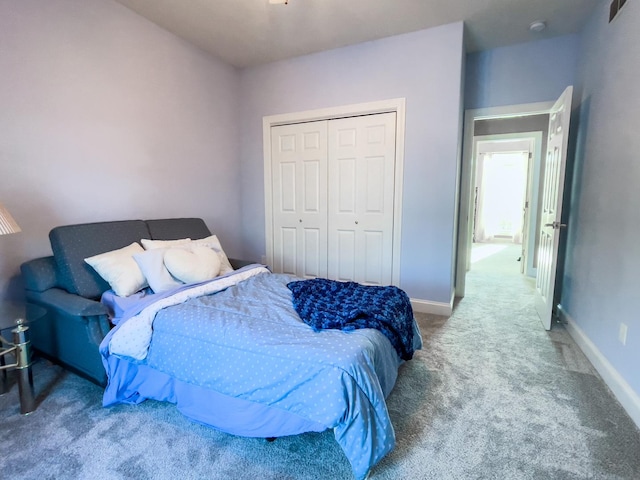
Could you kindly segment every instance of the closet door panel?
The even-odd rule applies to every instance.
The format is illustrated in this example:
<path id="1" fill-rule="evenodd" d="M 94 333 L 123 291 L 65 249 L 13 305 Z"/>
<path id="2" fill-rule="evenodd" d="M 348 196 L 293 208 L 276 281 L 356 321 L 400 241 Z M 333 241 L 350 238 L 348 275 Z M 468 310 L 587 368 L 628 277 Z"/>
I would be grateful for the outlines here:
<path id="1" fill-rule="evenodd" d="M 329 186 L 328 205 L 328 276 L 340 280 L 350 280 L 372 285 L 389 285 L 392 279 L 394 175 L 395 169 L 395 113 L 382 114 L 333 120 L 329 122 L 328 181 Z M 345 232 L 351 232 L 352 242 L 351 251 L 345 247 Z"/>
<path id="2" fill-rule="evenodd" d="M 377 231 L 363 231 L 364 255 L 364 275 L 362 283 L 373 285 L 381 285 L 385 284 L 384 271 L 384 243 L 385 237 L 383 232 Z"/>
<path id="3" fill-rule="evenodd" d="M 274 263 L 273 267 L 275 272 L 293 274 L 308 278 L 327 275 L 327 121 L 271 127 L 272 190 Z"/>
<path id="4" fill-rule="evenodd" d="M 279 251 L 287 252 L 287 255 L 280 255 L 276 261 L 278 262 L 277 270 L 282 273 L 292 274 L 296 274 L 296 269 L 298 256 L 297 251 L 297 234 L 295 228 L 290 228 L 284 227 L 279 230 Z"/>
<path id="5" fill-rule="evenodd" d="M 365 159 L 366 164 L 364 169 L 366 176 L 363 203 L 364 209 L 366 214 L 379 214 L 384 215 L 385 199 L 385 157 L 370 157 Z"/>
<path id="6" fill-rule="evenodd" d="M 278 191 L 280 195 L 280 200 L 279 204 L 280 208 L 280 213 L 291 213 L 295 214 L 296 210 L 296 164 L 293 162 L 282 162 L 279 167 L 280 169 L 279 175 L 280 187 Z"/>
<path id="7" fill-rule="evenodd" d="M 320 255 L 321 236 L 324 234 L 320 229 L 314 228 L 305 228 L 302 233 L 303 247 L 304 253 L 302 257 L 302 273 L 300 276 L 307 278 L 315 278 L 320 276 L 324 266 L 322 262 L 324 255 Z"/>
<path id="8" fill-rule="evenodd" d="M 326 209 L 326 206 L 320 204 L 324 197 L 320 192 L 321 176 L 321 166 L 320 161 L 317 160 L 303 161 L 303 175 L 304 179 L 303 196 L 304 200 L 302 205 L 304 213 L 315 214 L 320 214 L 321 210 Z"/>
<path id="9" fill-rule="evenodd" d="M 337 268 L 336 275 L 329 278 L 341 281 L 352 281 L 356 275 L 356 258 L 357 254 L 356 247 L 357 235 L 355 230 L 338 230 L 335 234 L 337 242 L 336 262 Z"/>
<path id="10" fill-rule="evenodd" d="M 338 214 L 356 214 L 356 158 L 340 158 L 336 160 L 338 171 L 335 180 L 338 184 L 337 188 L 331 192 L 337 194 L 337 210 Z M 329 176 L 334 178 L 334 175 Z"/>

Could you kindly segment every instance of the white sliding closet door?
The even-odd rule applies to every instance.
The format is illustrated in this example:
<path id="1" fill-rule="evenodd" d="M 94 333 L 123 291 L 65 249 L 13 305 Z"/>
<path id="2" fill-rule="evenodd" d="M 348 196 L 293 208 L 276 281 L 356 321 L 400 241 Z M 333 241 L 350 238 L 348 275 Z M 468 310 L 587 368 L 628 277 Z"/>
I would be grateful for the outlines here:
<path id="1" fill-rule="evenodd" d="M 328 277 L 343 281 L 353 281 L 370 285 L 388 285 L 392 283 L 394 207 L 394 183 L 396 140 L 396 112 L 389 113 L 329 120 L 328 134 Z"/>
<path id="2" fill-rule="evenodd" d="M 327 277 L 327 121 L 319 121 L 290 125 L 271 127 L 273 214 L 273 268 L 275 272 L 287 273 L 307 278 Z"/>
<path id="3" fill-rule="evenodd" d="M 393 258 L 394 209 L 396 131 L 396 112 L 271 127 L 272 218 L 273 222 L 273 272 L 293 274 L 305 278 L 323 277 L 344 281 L 353 281 L 370 285 L 388 285 L 392 283 Z"/>

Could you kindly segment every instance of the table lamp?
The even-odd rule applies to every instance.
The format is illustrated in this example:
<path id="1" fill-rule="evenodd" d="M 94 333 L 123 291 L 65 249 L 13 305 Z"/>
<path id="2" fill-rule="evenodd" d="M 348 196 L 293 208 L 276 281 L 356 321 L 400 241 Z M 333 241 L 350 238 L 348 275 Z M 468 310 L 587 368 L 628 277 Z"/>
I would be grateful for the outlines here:
<path id="1" fill-rule="evenodd" d="M 11 215 L 0 202 L 0 235 L 2 235 L 20 232 L 21 230 L 17 223 Z"/>
<path id="2" fill-rule="evenodd" d="M 33 387 L 33 378 L 30 366 L 30 355 L 29 344 L 26 334 L 28 327 L 24 327 L 21 323 L 12 331 L 14 335 L 14 343 L 9 342 L 0 336 L 0 394 L 6 393 L 7 389 L 7 383 L 6 370 L 9 369 L 17 368 L 19 373 L 18 380 L 19 384 L 21 407 L 21 413 L 26 414 L 31 413 L 35 408 L 35 401 Z M 20 228 L 15 220 L 1 203 L 0 206 L 0 235 L 10 234 L 20 232 Z M 15 356 L 15 363 L 7 365 L 5 360 L 5 356 L 11 353 Z M 0 308 L 3 312 L 5 308 Z M 4 348 L 5 345 L 10 348 Z"/>

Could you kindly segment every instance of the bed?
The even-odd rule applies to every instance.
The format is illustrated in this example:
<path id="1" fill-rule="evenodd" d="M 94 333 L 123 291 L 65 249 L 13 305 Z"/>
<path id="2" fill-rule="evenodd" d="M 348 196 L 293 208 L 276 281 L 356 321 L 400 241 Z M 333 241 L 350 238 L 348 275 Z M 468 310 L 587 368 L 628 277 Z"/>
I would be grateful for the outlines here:
<path id="1" fill-rule="evenodd" d="M 420 333 L 413 317 L 404 321 L 410 332 L 409 354 L 401 353 L 383 328 L 325 329 L 304 322 L 294 306 L 291 286 L 302 280 L 288 275 L 271 273 L 264 265 L 252 264 L 205 282 L 179 286 L 159 294 L 144 294 L 128 297 L 125 303 L 108 291 L 102 299 L 113 310 L 115 326 L 101 342 L 100 351 L 108 379 L 103 400 L 105 406 L 121 403 L 136 404 L 148 399 L 172 402 L 186 417 L 234 435 L 269 438 L 331 429 L 350 463 L 355 479 L 362 479 L 395 446 L 395 434 L 385 402 L 395 383 L 399 367 L 412 352 L 422 347 Z M 307 305 L 322 303 L 308 300 Z"/>

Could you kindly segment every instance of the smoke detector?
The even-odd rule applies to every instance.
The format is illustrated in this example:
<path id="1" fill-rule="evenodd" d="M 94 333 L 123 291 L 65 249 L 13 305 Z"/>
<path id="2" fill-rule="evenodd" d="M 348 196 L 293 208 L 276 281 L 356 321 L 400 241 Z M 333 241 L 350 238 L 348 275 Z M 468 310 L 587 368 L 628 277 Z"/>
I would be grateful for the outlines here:
<path id="1" fill-rule="evenodd" d="M 538 33 L 541 32 L 546 29 L 546 22 L 541 20 L 539 20 L 531 23 L 528 29 L 532 32 Z"/>

